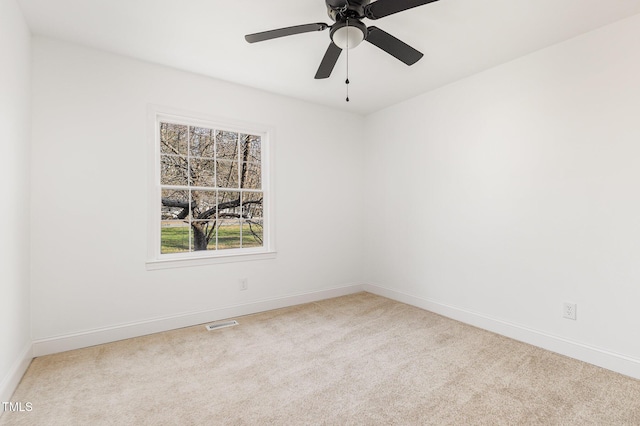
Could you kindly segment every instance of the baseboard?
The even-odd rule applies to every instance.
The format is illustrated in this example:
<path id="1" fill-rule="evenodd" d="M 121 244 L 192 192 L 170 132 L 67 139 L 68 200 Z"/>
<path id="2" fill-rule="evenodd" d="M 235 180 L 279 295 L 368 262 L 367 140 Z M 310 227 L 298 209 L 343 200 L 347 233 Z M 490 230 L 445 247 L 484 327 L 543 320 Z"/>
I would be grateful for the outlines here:
<path id="1" fill-rule="evenodd" d="M 638 379 L 640 379 L 640 360 L 631 357 L 581 343 L 499 319 L 486 315 L 436 301 L 412 295 L 375 285 L 364 284 L 361 288 L 365 291 L 430 311 L 489 331 L 579 360 Z"/>
<path id="2" fill-rule="evenodd" d="M 87 331 L 44 339 L 36 340 L 23 353 L 9 373 L 0 384 L 0 395 L 3 401 L 8 401 L 33 357 L 82 348 L 179 328 L 192 326 L 208 322 L 277 309 L 365 291 L 417 307 L 511 338 L 635 378 L 640 380 L 640 360 L 631 357 L 581 343 L 458 307 L 379 286 L 367 284 L 362 285 L 356 284 L 346 286 L 261 300 L 205 311 L 195 312 Z"/>
<path id="3" fill-rule="evenodd" d="M 77 333 L 36 340 L 33 343 L 33 353 L 34 357 L 67 351 L 165 331 L 202 324 L 208 322 L 277 309 L 355 293 L 362 291 L 362 286 L 357 284 L 329 289 L 295 294 L 279 297 L 253 301 L 247 303 L 197 312 L 188 313 L 97 329 L 89 330 Z"/>
<path id="4" fill-rule="evenodd" d="M 27 369 L 28 368 L 33 357 L 32 353 L 32 345 L 30 342 L 18 356 L 13 365 L 0 383 L 0 402 L 9 402 L 14 392 Z M 2 410 L 0 410 L 0 415 L 2 415 Z"/>

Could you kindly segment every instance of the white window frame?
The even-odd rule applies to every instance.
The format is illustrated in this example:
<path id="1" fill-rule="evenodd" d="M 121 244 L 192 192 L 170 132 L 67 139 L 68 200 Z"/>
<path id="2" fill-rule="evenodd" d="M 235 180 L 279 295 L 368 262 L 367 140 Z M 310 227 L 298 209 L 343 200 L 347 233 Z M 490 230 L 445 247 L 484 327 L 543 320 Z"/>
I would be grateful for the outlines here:
<path id="1" fill-rule="evenodd" d="M 274 161 L 274 130 L 269 126 L 226 119 L 203 114 L 152 105 L 148 112 L 149 139 L 148 169 L 149 173 L 148 180 L 148 248 L 146 266 L 147 270 L 206 265 L 231 262 L 271 259 L 276 256 L 275 241 L 273 173 Z M 261 161 L 263 201 L 263 247 L 216 250 L 207 250 L 184 253 L 161 254 L 161 220 L 160 215 L 161 195 L 160 172 L 160 122 L 165 122 L 210 128 L 240 133 L 257 135 L 261 136 Z"/>

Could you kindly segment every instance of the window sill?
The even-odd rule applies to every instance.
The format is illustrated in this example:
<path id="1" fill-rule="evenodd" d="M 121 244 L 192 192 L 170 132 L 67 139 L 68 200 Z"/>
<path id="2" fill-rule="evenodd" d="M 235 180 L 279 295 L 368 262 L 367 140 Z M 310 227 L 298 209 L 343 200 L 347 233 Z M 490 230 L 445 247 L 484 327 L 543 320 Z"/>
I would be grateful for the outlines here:
<path id="1" fill-rule="evenodd" d="M 251 261 L 262 260 L 275 259 L 277 252 L 273 251 L 267 252 L 220 255 L 205 257 L 174 258 L 157 260 L 148 260 L 146 263 L 146 270 L 155 270 L 175 268 L 199 266 L 212 265 L 226 263 Z"/>

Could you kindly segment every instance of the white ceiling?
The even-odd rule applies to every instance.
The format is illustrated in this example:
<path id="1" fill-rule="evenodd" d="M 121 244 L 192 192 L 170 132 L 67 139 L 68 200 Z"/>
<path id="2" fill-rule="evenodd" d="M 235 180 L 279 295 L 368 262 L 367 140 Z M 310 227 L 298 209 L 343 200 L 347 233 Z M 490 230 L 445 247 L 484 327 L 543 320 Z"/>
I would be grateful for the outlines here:
<path id="1" fill-rule="evenodd" d="M 343 52 L 329 80 L 315 80 L 314 75 L 329 43 L 329 31 L 308 33 L 252 44 L 245 43 L 244 34 L 301 24 L 317 22 L 331 23 L 322 0 L 18 0 L 33 33 L 73 42 L 329 106 L 366 114 L 540 49 L 640 12 L 640 0 L 442 0 L 374 21 L 365 20 L 366 25 L 376 25 L 424 53 L 424 57 L 410 68 L 367 42 L 350 51 L 350 103 L 345 102 L 346 61 Z"/>

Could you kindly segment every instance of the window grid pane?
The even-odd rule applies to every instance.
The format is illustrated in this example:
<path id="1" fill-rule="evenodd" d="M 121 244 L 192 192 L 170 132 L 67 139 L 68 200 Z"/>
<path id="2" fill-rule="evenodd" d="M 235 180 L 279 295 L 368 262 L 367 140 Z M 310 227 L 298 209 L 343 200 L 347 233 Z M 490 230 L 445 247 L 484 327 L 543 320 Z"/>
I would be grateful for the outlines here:
<path id="1" fill-rule="evenodd" d="M 262 174 L 261 158 L 262 154 L 261 136 L 202 127 L 160 122 L 161 163 L 160 184 L 162 189 L 161 254 L 260 247 L 264 246 Z"/>

